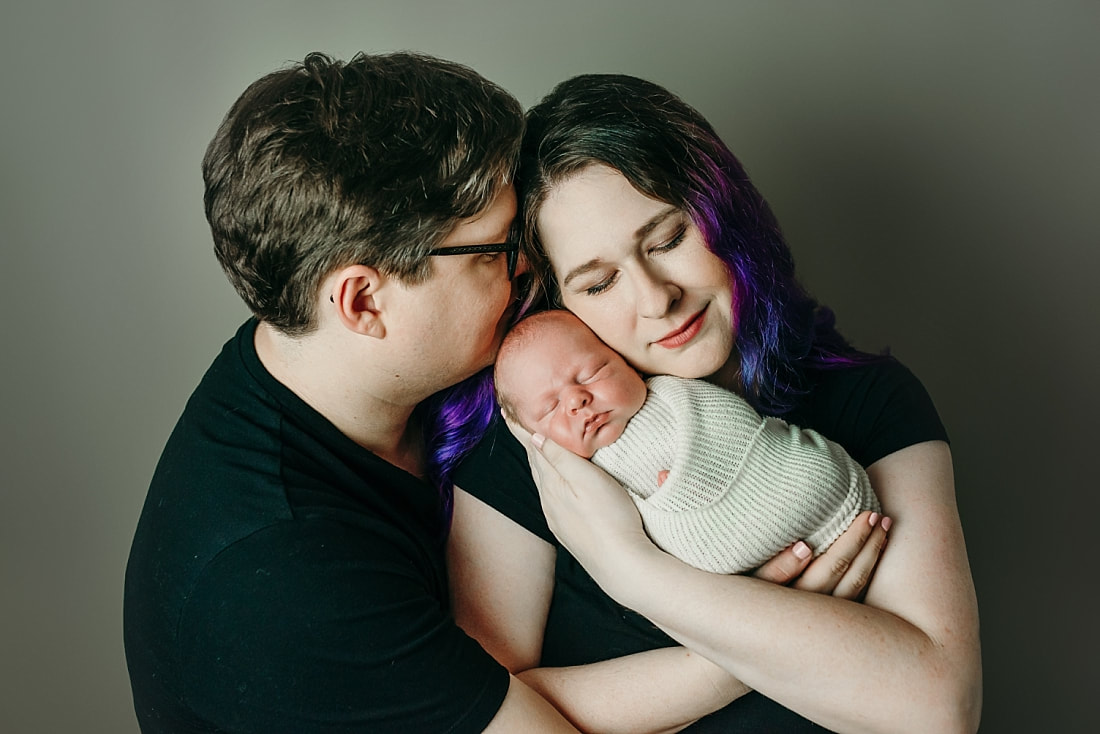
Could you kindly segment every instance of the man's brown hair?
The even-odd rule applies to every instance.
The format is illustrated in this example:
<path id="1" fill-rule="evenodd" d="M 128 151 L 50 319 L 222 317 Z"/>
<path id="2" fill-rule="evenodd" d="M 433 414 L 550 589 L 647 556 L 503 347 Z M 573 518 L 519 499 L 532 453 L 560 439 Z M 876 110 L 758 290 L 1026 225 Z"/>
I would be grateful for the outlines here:
<path id="1" fill-rule="evenodd" d="M 321 281 L 338 267 L 363 263 L 411 283 L 422 282 L 432 271 L 427 253 L 447 236 L 457 223 L 486 209 L 514 174 L 524 124 L 522 109 L 513 96 L 465 66 L 425 55 L 404 52 L 384 55 L 359 54 L 346 63 L 312 52 L 302 63 L 267 75 L 250 85 L 232 107 L 208 147 L 203 162 L 206 211 L 219 263 L 253 314 L 291 336 L 307 333 L 315 326 L 314 304 Z"/>

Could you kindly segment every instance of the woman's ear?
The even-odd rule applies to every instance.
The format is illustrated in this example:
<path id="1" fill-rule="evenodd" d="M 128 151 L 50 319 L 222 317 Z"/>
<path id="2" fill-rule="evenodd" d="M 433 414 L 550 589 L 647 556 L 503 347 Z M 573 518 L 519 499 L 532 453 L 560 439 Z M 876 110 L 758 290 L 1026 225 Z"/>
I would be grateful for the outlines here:
<path id="1" fill-rule="evenodd" d="M 378 299 L 378 293 L 388 281 L 387 277 L 374 268 L 364 265 L 353 265 L 340 270 L 330 282 L 331 288 L 328 299 L 331 307 L 335 307 L 336 315 L 345 328 L 359 334 L 381 339 L 386 336 L 386 327 Z"/>

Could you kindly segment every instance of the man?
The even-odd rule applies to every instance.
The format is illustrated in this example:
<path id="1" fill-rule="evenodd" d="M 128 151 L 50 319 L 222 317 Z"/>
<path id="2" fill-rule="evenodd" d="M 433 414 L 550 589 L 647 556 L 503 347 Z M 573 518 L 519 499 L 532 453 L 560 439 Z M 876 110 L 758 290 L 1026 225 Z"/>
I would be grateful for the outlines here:
<path id="1" fill-rule="evenodd" d="M 425 445 L 425 399 L 490 365 L 510 314 L 517 248 L 506 241 L 517 206 L 511 182 L 523 127 L 522 109 L 510 95 L 463 66 L 415 54 L 356 57 L 346 64 L 312 53 L 302 64 L 264 76 L 245 90 L 217 131 L 203 162 L 206 210 L 220 263 L 254 315 L 226 345 L 194 392 L 163 452 L 133 542 L 125 581 L 125 644 L 137 715 L 143 732 L 382 732 L 573 731 L 562 717 L 457 628 L 450 613 L 443 550 L 446 531 L 432 446 Z"/>

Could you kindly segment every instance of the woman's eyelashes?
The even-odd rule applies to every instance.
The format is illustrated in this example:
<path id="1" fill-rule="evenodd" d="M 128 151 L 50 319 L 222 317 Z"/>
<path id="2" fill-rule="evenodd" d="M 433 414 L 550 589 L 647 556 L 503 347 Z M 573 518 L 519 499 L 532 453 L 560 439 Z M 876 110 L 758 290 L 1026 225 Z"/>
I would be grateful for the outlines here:
<path id="1" fill-rule="evenodd" d="M 670 251 L 674 249 L 682 243 L 687 233 L 687 225 L 682 223 L 671 239 L 661 244 L 655 246 L 649 250 L 649 254 L 658 254 Z"/>
<path id="2" fill-rule="evenodd" d="M 659 255 L 673 250 L 681 244 L 686 236 L 688 229 L 687 224 L 681 224 L 671 238 L 645 250 L 648 255 Z M 591 296 L 598 295 L 608 290 L 618 281 L 619 271 L 615 270 L 602 280 L 595 284 L 584 289 L 584 293 Z"/>
<path id="3" fill-rule="evenodd" d="M 612 286 L 618 278 L 618 272 L 617 270 L 613 272 L 606 278 L 594 285 L 584 289 L 584 294 L 593 296 L 604 292 Z"/>

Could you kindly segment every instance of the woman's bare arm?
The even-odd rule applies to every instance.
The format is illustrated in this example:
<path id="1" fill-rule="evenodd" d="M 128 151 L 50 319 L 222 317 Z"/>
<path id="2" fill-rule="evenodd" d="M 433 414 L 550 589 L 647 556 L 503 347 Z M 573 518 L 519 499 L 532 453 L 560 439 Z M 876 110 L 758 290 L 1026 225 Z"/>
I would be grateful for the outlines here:
<path id="1" fill-rule="evenodd" d="M 544 629 L 553 588 L 555 548 L 474 497 L 456 487 L 452 530 L 448 545 L 448 566 L 456 621 L 527 686 L 536 691 L 582 731 L 672 732 L 723 706 L 749 690 L 727 672 L 707 659 L 680 647 L 650 651 L 590 665 L 561 668 L 538 668 Z"/>
<path id="2" fill-rule="evenodd" d="M 456 622 L 499 662 L 514 674 L 539 666 L 544 631 L 553 590 L 556 555 L 554 547 L 475 497 L 457 487 L 454 492 L 453 515 L 446 556 L 452 603 Z"/>
<path id="3" fill-rule="evenodd" d="M 862 605 L 737 576 L 718 576 L 696 570 L 660 551 L 645 536 L 628 500 L 623 504 L 621 488 L 597 468 L 548 442 L 531 456 L 550 527 L 608 594 L 654 621 L 677 640 L 718 663 L 747 684 L 826 727 L 845 732 L 973 732 L 977 727 L 981 702 L 981 672 L 976 601 L 956 506 L 949 448 L 940 441 L 905 448 L 877 462 L 867 471 L 885 510 L 893 518 L 889 551 L 883 555 Z"/>
<path id="4" fill-rule="evenodd" d="M 484 731 L 485 734 L 511 734 L 515 732 L 532 732 L 536 734 L 574 734 L 578 731 L 551 705 L 541 696 L 512 675 L 505 699 L 494 717 Z"/>

